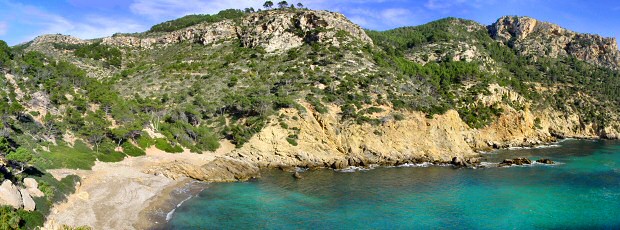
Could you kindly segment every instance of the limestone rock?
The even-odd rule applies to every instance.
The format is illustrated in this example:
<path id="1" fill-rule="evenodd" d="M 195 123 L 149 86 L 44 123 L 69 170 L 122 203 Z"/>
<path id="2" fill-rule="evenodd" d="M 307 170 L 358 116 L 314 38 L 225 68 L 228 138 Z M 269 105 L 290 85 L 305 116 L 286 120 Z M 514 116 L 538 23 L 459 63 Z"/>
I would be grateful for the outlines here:
<path id="1" fill-rule="evenodd" d="M 229 20 L 220 22 L 214 23 L 204 23 L 168 33 L 141 38 L 127 35 L 120 35 L 104 38 L 102 43 L 106 45 L 121 47 L 128 47 L 149 49 L 156 45 L 164 45 L 162 46 L 183 42 L 189 42 L 207 45 L 222 40 L 237 38 L 237 29 L 233 22 Z"/>
<path id="2" fill-rule="evenodd" d="M 489 31 L 492 37 L 512 47 L 522 54 L 534 57 L 539 56 L 546 56 L 554 58 L 566 56 L 572 56 L 584 61 L 598 65 L 616 69 L 620 68 L 620 52 L 615 38 L 605 38 L 598 35 L 586 34 L 582 34 L 571 31 L 554 24 L 539 21 L 529 17 L 521 17 L 507 16 L 501 18 L 489 27 Z"/>
<path id="3" fill-rule="evenodd" d="M 302 179 L 303 178 L 299 172 L 294 172 L 292 176 L 296 179 Z"/>
<path id="4" fill-rule="evenodd" d="M 204 166 L 208 180 L 209 181 L 220 182 L 241 181 L 246 180 L 257 177 L 261 173 L 258 167 L 252 164 L 245 161 L 230 158 L 226 157 L 218 157 L 213 161 Z"/>
<path id="5" fill-rule="evenodd" d="M 224 157 L 218 157 L 213 161 L 203 166 L 197 165 L 182 161 L 175 161 L 171 163 L 166 163 L 149 169 L 143 172 L 148 174 L 161 175 L 176 180 L 185 177 L 203 181 L 216 182 L 227 182 L 247 180 L 259 176 L 259 168 L 252 164 L 241 160 Z"/>
<path id="6" fill-rule="evenodd" d="M 543 158 L 541 159 L 536 160 L 536 162 L 544 164 L 555 164 L 555 162 L 549 159 Z"/>
<path id="7" fill-rule="evenodd" d="M 0 205 L 7 205 L 12 206 L 12 207 L 17 209 L 22 208 L 23 204 L 22 198 L 19 189 L 9 180 L 4 180 L 0 186 Z"/>
<path id="8" fill-rule="evenodd" d="M 160 175 L 176 180 L 180 179 L 184 177 L 200 180 L 206 181 L 207 179 L 205 170 L 201 166 L 192 164 L 184 161 L 177 161 L 179 160 L 169 163 L 162 164 L 149 169 L 144 172 L 144 173 L 156 175 Z"/>
<path id="9" fill-rule="evenodd" d="M 334 39 L 338 31 L 343 31 L 359 39 L 362 43 L 368 44 L 373 42 L 360 27 L 352 23 L 341 14 L 324 11 L 306 11 L 292 12 L 270 11 L 259 14 L 252 14 L 244 19 L 239 31 L 239 36 L 244 46 L 249 47 L 262 47 L 268 52 L 283 51 L 300 46 L 306 42 L 329 42 L 339 44 Z"/>
<path id="10" fill-rule="evenodd" d="M 500 167 L 515 165 L 528 165 L 532 163 L 533 162 L 529 159 L 520 157 L 518 158 L 510 159 L 506 159 L 499 164 L 499 168 Z"/>
<path id="11" fill-rule="evenodd" d="M 36 205 L 29 192 L 25 189 L 19 189 L 23 203 L 23 206 L 24 210 L 29 211 L 34 211 L 36 207 Z"/>
<path id="12" fill-rule="evenodd" d="M 31 196 L 34 197 L 40 197 L 44 196 L 43 192 L 41 192 L 38 188 L 38 183 L 35 179 L 31 178 L 25 178 L 23 181 L 23 182 L 26 187 L 26 189 Z"/>
<path id="13" fill-rule="evenodd" d="M 35 179 L 31 178 L 26 178 L 22 180 L 24 181 L 23 182 L 27 189 L 28 188 L 38 188 L 38 183 Z"/>
<path id="14" fill-rule="evenodd" d="M 340 44 L 336 36 L 339 31 L 343 31 L 365 44 L 371 44 L 372 40 L 368 37 L 362 28 L 349 21 L 342 14 L 323 11 L 314 11 L 300 10 L 298 11 L 272 11 L 250 14 L 243 18 L 240 23 L 230 20 L 213 23 L 203 23 L 168 33 L 160 34 L 148 34 L 144 37 L 138 37 L 130 35 L 117 35 L 103 39 L 103 44 L 120 47 L 144 48 L 148 49 L 158 45 L 164 46 L 182 42 L 188 42 L 206 45 L 221 41 L 239 39 L 244 47 L 263 47 L 267 52 L 282 51 L 301 46 L 306 42 L 324 42 L 336 45 Z"/>
<path id="15" fill-rule="evenodd" d="M 65 44 L 83 44 L 88 43 L 88 42 L 72 36 L 57 34 L 49 34 L 45 35 L 42 35 L 35 38 L 32 42 L 31 46 L 36 46 L 44 44 L 60 43 Z"/>

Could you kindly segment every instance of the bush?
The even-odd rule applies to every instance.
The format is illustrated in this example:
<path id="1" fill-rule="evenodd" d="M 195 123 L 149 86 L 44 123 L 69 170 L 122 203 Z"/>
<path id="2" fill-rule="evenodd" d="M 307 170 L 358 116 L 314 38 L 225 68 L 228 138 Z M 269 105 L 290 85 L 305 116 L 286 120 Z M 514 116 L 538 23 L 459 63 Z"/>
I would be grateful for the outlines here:
<path id="1" fill-rule="evenodd" d="M 12 207 L 6 206 L 0 206 L 0 229 L 19 229 L 20 227 L 21 217 L 14 211 Z"/>
<path id="2" fill-rule="evenodd" d="M 148 32 L 171 32 L 205 22 L 210 22 L 212 23 L 222 21 L 228 19 L 234 19 L 239 18 L 245 15 L 243 11 L 235 9 L 230 9 L 221 11 L 217 14 L 213 15 L 189 15 L 173 20 L 161 23 L 156 25 L 151 28 Z"/>
<path id="3" fill-rule="evenodd" d="M 17 151 L 11 152 L 10 152 L 6 155 L 6 159 L 16 161 L 23 162 L 27 163 L 31 161 L 33 157 L 31 152 L 28 150 L 24 148 L 21 147 L 16 150 Z"/>
<path id="4" fill-rule="evenodd" d="M 143 149 L 147 149 L 148 148 L 154 144 L 154 140 L 147 135 L 141 135 L 136 141 L 139 147 Z"/>
<path id="5" fill-rule="evenodd" d="M 396 121 L 401 121 L 405 119 L 405 116 L 403 114 L 399 113 L 394 113 L 393 116 Z"/>
<path id="6" fill-rule="evenodd" d="M 126 155 L 135 157 L 140 156 L 146 155 L 145 151 L 135 146 L 129 142 L 122 143 L 123 151 Z"/>
<path id="7" fill-rule="evenodd" d="M 173 146 L 165 139 L 160 139 L 155 139 L 155 146 L 156 148 L 169 153 L 181 153 L 184 151 L 182 147 L 178 145 Z"/>

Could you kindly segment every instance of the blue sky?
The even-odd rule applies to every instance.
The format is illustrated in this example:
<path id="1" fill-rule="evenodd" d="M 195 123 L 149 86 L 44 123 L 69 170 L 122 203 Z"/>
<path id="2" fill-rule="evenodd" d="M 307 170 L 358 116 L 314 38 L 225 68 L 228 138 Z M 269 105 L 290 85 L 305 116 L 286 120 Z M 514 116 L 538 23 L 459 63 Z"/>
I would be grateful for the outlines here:
<path id="1" fill-rule="evenodd" d="M 288 3 L 300 2 L 312 9 L 324 9 L 343 13 L 353 21 L 368 29 L 383 30 L 404 26 L 418 25 L 449 16 L 471 19 L 484 24 L 491 24 L 498 18 L 505 15 L 531 16 L 540 20 L 556 23 L 566 28 L 580 32 L 600 34 L 607 37 L 618 37 L 620 33 L 620 1 L 608 0 L 470 0 L 300 0 L 293 0 Z M 223 9 L 252 7 L 259 8 L 262 4 L 263 0 L 20 0 L 0 0 L 0 40 L 4 40 L 13 45 L 30 40 L 41 34 L 59 33 L 76 36 L 84 39 L 109 36 L 117 32 L 139 32 L 147 30 L 152 25 L 189 14 L 202 13 L 213 14 Z"/>

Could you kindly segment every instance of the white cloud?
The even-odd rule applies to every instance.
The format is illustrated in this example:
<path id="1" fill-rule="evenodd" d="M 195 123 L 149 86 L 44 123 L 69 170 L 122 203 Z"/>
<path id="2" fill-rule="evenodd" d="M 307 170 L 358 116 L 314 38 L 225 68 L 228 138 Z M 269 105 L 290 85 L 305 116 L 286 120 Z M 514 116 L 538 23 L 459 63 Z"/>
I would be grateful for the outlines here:
<path id="1" fill-rule="evenodd" d="M 0 21 L 0 35 L 5 35 L 7 33 L 8 29 L 8 24 L 5 22 Z"/>
<path id="2" fill-rule="evenodd" d="M 486 4 L 490 4 L 495 3 L 495 0 L 428 0 L 424 6 L 429 9 L 432 10 L 443 10 L 443 11 L 454 8 L 461 8 L 464 6 L 479 8 Z"/>
<path id="3" fill-rule="evenodd" d="M 213 14 L 225 9 L 242 9 L 248 7 L 253 7 L 258 8 L 262 5 L 262 1 L 252 0 L 237 0 L 233 1 L 229 0 L 136 0 L 130 5 L 130 9 L 133 13 L 151 18 L 152 19 L 158 19 L 178 17 L 190 14 Z"/>
<path id="4" fill-rule="evenodd" d="M 428 0 L 426 4 L 424 5 L 429 9 L 435 10 L 438 9 L 444 9 L 453 7 L 453 6 L 462 4 L 467 1 L 463 0 Z"/>
<path id="5" fill-rule="evenodd" d="M 23 39 L 29 40 L 39 35 L 46 34 L 54 34 L 58 33 L 75 36 L 84 39 L 95 38 L 109 36 L 117 32 L 133 32 L 142 30 L 146 30 L 147 27 L 133 20 L 124 18 L 114 18 L 97 15 L 87 15 L 79 20 L 72 20 L 57 14 L 47 12 L 35 6 L 7 1 L 2 1 L 6 7 L 8 7 L 13 14 L 13 18 L 19 18 L 19 23 L 27 25 L 38 29 Z"/>
<path id="6" fill-rule="evenodd" d="M 412 25 L 417 22 L 415 15 L 410 9 L 400 8 L 390 8 L 379 10 L 373 10 L 366 8 L 356 8 L 354 9 L 345 9 L 345 14 L 348 15 L 351 21 L 365 28 L 372 29 L 378 29 L 391 28 L 403 26 Z"/>

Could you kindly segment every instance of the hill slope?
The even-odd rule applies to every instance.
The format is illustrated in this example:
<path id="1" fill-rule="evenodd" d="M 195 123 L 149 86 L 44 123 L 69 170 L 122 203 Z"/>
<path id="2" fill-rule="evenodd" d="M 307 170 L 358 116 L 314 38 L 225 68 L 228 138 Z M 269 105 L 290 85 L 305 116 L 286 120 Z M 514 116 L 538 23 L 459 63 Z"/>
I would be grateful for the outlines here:
<path id="1" fill-rule="evenodd" d="M 120 161 L 125 157 L 143 155 L 150 146 L 169 152 L 209 153 L 219 148 L 222 140 L 233 143 L 237 148 L 204 170 L 225 170 L 227 164 L 235 164 L 239 167 L 321 167 L 344 168 L 349 166 L 392 165 L 415 162 L 476 162 L 477 150 L 515 146 L 532 146 L 565 137 L 594 138 L 618 138 L 620 103 L 619 53 L 614 39 L 572 32 L 555 25 L 524 17 L 504 17 L 488 27 L 465 19 L 447 18 L 416 27 L 405 27 L 383 32 L 365 31 L 338 13 L 291 9 L 248 13 L 227 11 L 218 16 L 190 17 L 163 23 L 144 33 L 116 35 L 100 39 L 84 40 L 62 35 L 43 35 L 28 43 L 10 48 L 0 43 L 0 112 L 2 116 L 0 157 L 10 160 L 1 175 L 19 184 L 21 179 L 12 176 L 23 163 L 41 170 L 59 168 L 91 168 L 95 161 Z M 208 171 L 200 179 L 222 181 L 248 178 L 238 172 L 214 173 Z M 162 166 L 151 170 L 164 175 L 184 174 L 173 167 Z"/>

